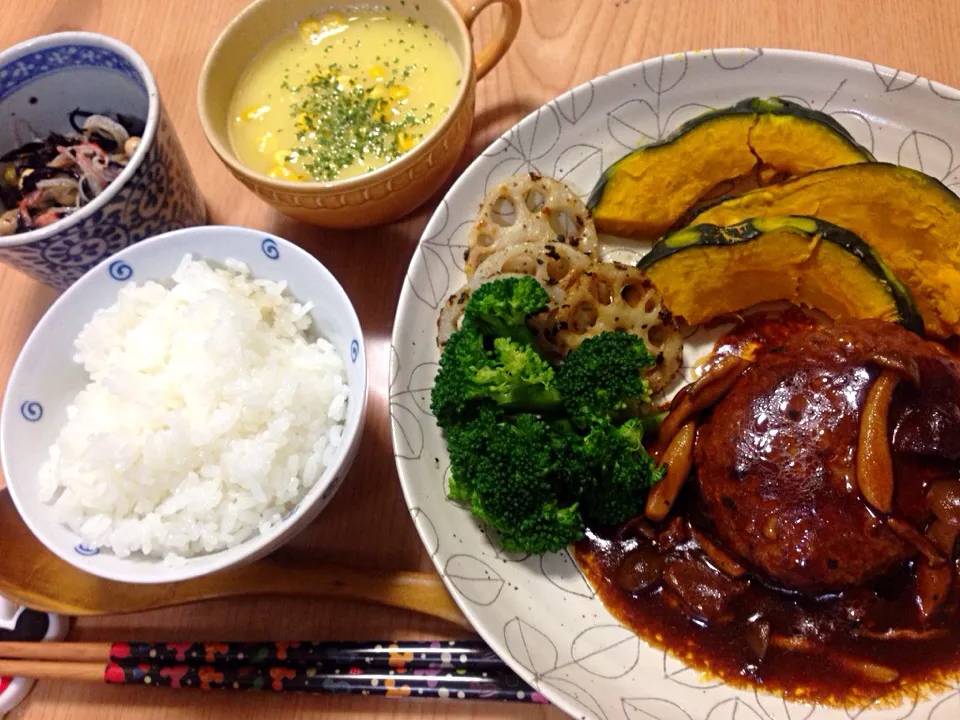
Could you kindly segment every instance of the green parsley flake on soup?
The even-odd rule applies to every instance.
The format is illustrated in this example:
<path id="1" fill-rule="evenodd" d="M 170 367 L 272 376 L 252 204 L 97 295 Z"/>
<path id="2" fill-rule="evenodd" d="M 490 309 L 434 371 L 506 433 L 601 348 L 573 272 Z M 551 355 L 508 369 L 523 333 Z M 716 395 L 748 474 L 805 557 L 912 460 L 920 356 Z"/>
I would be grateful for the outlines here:
<path id="1" fill-rule="evenodd" d="M 297 181 L 330 181 L 352 177 L 380 168 L 415 147 L 447 115 L 461 84 L 460 62 L 454 50 L 440 33 L 428 25 L 387 10 L 371 8 L 329 13 L 300 21 L 297 30 L 278 39 L 253 61 L 240 81 L 232 99 L 229 126 L 230 140 L 241 162 L 252 169 L 275 178 Z"/>

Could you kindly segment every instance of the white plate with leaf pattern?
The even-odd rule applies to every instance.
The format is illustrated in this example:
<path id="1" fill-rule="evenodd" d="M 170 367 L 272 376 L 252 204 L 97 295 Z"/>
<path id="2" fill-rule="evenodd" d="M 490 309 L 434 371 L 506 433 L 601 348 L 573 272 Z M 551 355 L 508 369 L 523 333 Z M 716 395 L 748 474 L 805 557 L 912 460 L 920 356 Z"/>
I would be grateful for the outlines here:
<path id="1" fill-rule="evenodd" d="M 435 341 L 439 306 L 464 282 L 463 251 L 479 203 L 489 187 L 516 172 L 535 171 L 563 180 L 585 197 L 603 170 L 629 150 L 664 137 L 685 121 L 709 108 L 727 106 L 746 97 L 780 95 L 831 115 L 880 160 L 895 162 L 925 171 L 956 191 L 960 170 L 960 92 L 909 73 L 845 58 L 788 50 L 726 49 L 672 54 L 623 68 L 581 85 L 540 108 L 500 137 L 467 169 L 444 198 L 425 231 L 406 276 L 394 328 L 390 374 L 390 404 L 394 451 L 407 504 L 424 544 L 454 598 L 486 642 L 528 682 L 557 706 L 576 716 L 617 720 L 856 720 L 952 720 L 960 717 L 960 681 L 948 682 L 937 696 L 913 699 L 898 707 L 834 709 L 785 702 L 778 697 L 707 681 L 661 650 L 653 649 L 617 623 L 594 594 L 567 552 L 539 557 L 503 553 L 467 511 L 444 497 L 448 460 L 444 440 L 429 411 L 429 397 L 439 354 Z M 701 349 L 688 346 L 684 357 L 697 358 Z"/>

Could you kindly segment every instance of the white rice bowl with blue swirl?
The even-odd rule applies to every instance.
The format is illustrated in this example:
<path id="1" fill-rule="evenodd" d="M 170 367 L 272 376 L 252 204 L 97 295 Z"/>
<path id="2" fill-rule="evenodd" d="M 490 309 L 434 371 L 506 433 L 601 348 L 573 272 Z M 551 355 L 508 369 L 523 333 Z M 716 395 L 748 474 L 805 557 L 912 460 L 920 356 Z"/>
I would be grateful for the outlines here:
<path id="1" fill-rule="evenodd" d="M 359 324 L 345 293 L 316 259 L 284 240 L 242 228 L 209 227 L 172 232 L 128 249 L 95 268 L 53 306 L 28 340 L 11 377 L 0 421 L 4 473 L 16 506 L 34 533 L 54 552 L 83 569 L 118 580 L 160 582 L 195 576 L 262 555 L 303 527 L 328 501 L 356 452 L 366 397 L 366 375 Z"/>

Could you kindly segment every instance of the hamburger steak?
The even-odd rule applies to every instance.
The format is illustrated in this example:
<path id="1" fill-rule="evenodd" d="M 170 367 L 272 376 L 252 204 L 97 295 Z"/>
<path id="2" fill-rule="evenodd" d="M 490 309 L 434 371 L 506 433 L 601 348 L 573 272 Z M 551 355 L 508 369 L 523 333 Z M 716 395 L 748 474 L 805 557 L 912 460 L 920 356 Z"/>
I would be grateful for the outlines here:
<path id="1" fill-rule="evenodd" d="M 913 471 L 921 463 L 948 463 L 952 473 L 960 447 L 960 367 L 939 347 L 896 325 L 876 320 L 852 320 L 799 334 L 762 355 L 741 377 L 699 430 L 694 458 L 704 504 L 726 546 L 752 565 L 758 575 L 786 588 L 811 592 L 838 590 L 874 578 L 917 552 L 888 529 L 880 515 L 868 507 L 857 488 L 856 455 L 861 411 L 871 384 L 879 374 L 878 354 L 901 354 L 914 358 L 920 370 L 921 390 L 903 381 L 897 387 L 889 423 L 894 441 L 895 491 L 893 515 L 922 529 L 928 520 L 924 493 L 931 473 Z"/>

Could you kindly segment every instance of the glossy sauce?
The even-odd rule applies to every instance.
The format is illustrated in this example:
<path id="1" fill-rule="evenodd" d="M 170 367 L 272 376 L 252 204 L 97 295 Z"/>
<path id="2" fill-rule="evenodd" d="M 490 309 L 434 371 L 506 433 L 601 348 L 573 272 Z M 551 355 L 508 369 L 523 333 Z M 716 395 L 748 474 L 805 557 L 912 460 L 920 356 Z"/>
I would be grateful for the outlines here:
<path id="1" fill-rule="evenodd" d="M 860 707 L 880 698 L 893 702 L 926 686 L 931 693 L 941 692 L 936 680 L 960 675 L 960 569 L 954 556 L 948 564 L 954 580 L 940 612 L 924 623 L 919 607 L 917 571 L 919 556 L 896 562 L 877 579 L 839 591 L 803 594 L 776 587 L 741 563 L 722 564 L 733 559 L 718 542 L 716 530 L 706 511 L 696 478 L 690 477 L 671 516 L 657 526 L 639 518 L 613 530 L 591 531 L 575 549 L 576 559 L 610 611 L 652 645 L 666 649 L 689 666 L 737 686 L 756 687 L 801 701 Z M 938 501 L 948 512 L 960 499 L 956 492 L 957 461 L 923 456 L 912 452 L 895 452 L 896 476 L 912 480 L 897 484 L 897 505 L 905 517 L 929 517 L 926 490 L 936 480 L 955 490 Z M 716 355 L 736 354 L 753 358 L 770 351 L 798 331 L 810 329 L 812 320 L 793 309 L 782 314 L 755 314 L 717 342 Z M 949 390 L 934 383 L 931 396 L 944 396 Z M 957 430 L 952 418 L 942 421 L 953 431 Z"/>
<path id="2" fill-rule="evenodd" d="M 780 345 L 789 338 L 800 332 L 813 329 L 819 326 L 817 320 L 809 314 L 797 308 L 792 307 L 781 311 L 761 312 L 750 314 L 734 328 L 718 339 L 710 356 L 711 362 L 730 355 L 736 355 L 752 361 L 765 351 Z"/>
<path id="3" fill-rule="evenodd" d="M 721 316 L 711 321 L 710 326 L 719 327 L 735 323 L 735 327 L 718 338 L 713 349 L 694 363 L 693 370 L 694 379 L 698 378 L 713 368 L 724 357 L 735 355 L 750 361 L 754 360 L 767 349 L 776 346 L 797 333 L 818 327 L 820 323 L 814 316 L 796 307 L 790 307 L 783 310 L 774 310 L 752 313 L 743 318 Z"/>
<path id="4" fill-rule="evenodd" d="M 720 618 L 708 621 L 698 618 L 677 599 L 676 593 L 659 584 L 654 589 L 631 594 L 620 587 L 615 579 L 622 559 L 649 543 L 630 533 L 590 532 L 575 548 L 576 559 L 609 611 L 649 643 L 664 649 L 698 671 L 741 687 L 756 687 L 799 701 L 856 706 L 884 696 L 892 701 L 922 685 L 933 687 L 935 679 L 956 675 L 960 669 L 960 617 L 956 611 L 959 600 L 955 587 L 948 608 L 933 627 L 923 629 L 934 636 L 923 640 L 889 640 L 852 634 L 854 622 L 867 620 L 876 623 L 875 637 L 892 628 L 918 630 L 915 624 L 901 624 L 900 618 L 916 616 L 911 563 L 864 589 L 812 598 L 767 587 L 754 578 L 734 583 L 729 603 L 719 596 L 698 601 L 699 612 L 710 611 L 709 602 L 722 611 Z M 798 637 L 798 627 L 822 638 L 824 642 L 808 651 L 790 650 L 769 645 L 762 661 L 751 648 L 748 632 L 753 617 L 760 617 L 770 623 L 770 635 L 788 638 Z M 688 539 L 673 551 L 658 550 L 664 564 L 678 564 L 690 576 L 702 572 L 707 583 L 723 575 L 712 568 L 695 542 Z M 895 683 L 875 683 L 843 667 L 844 658 L 861 658 L 898 670 L 899 678 Z M 666 525 L 654 529 L 664 533 Z"/>

